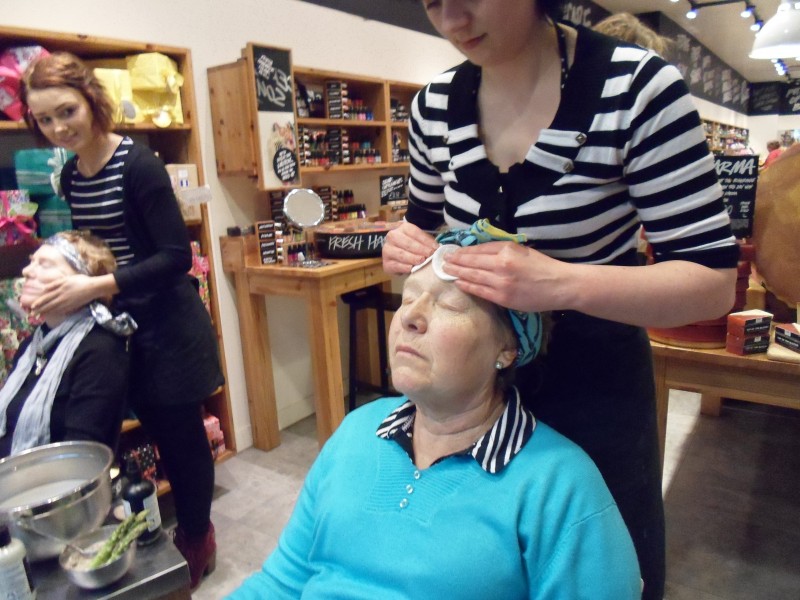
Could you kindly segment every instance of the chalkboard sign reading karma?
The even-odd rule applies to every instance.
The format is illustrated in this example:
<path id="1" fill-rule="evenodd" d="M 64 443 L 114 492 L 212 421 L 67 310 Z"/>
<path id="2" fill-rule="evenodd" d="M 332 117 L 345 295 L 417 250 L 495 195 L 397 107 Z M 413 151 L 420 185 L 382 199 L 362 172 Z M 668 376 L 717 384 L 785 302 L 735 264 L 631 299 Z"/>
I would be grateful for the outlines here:
<path id="1" fill-rule="evenodd" d="M 758 170 L 758 155 L 744 155 L 742 156 L 719 156 L 715 158 L 715 165 L 718 178 L 723 189 L 723 200 L 731 221 L 731 227 L 736 238 L 746 238 L 752 236 L 754 210 Z"/>

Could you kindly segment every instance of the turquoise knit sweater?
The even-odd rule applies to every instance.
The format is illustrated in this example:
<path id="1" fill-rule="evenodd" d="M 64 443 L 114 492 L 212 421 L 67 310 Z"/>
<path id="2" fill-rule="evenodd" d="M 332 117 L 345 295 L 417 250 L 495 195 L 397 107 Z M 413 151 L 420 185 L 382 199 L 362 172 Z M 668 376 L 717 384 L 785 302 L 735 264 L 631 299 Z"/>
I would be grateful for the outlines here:
<path id="1" fill-rule="evenodd" d="M 489 474 L 470 456 L 450 457 L 424 470 L 418 470 L 397 442 L 380 438 L 374 433 L 383 420 L 406 399 L 388 398 L 371 403 L 349 414 L 324 447 L 308 475 L 292 515 L 275 549 L 260 571 L 250 576 L 229 599 L 349 599 L 379 600 L 556 599 L 621 600 L 640 598 L 640 578 L 634 548 L 617 508 L 593 462 L 578 447 L 542 423 L 538 423 L 528 443 L 499 474 Z"/>

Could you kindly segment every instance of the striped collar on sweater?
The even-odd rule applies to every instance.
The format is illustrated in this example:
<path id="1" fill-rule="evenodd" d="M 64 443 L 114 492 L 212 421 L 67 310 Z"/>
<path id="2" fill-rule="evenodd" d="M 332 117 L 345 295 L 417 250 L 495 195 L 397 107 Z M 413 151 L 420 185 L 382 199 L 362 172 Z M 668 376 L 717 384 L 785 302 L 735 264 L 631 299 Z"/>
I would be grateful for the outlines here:
<path id="1" fill-rule="evenodd" d="M 499 473 L 524 446 L 533 433 L 536 423 L 533 414 L 522 405 L 518 390 L 512 386 L 507 392 L 505 410 L 490 429 L 470 446 L 449 456 L 471 455 L 484 470 L 493 474 Z M 407 400 L 390 414 L 381 424 L 376 432 L 377 436 L 387 440 L 394 440 L 403 447 L 413 461 L 412 431 L 416 413 L 416 406 L 411 400 Z M 446 456 L 439 458 L 436 462 L 444 460 Z"/>

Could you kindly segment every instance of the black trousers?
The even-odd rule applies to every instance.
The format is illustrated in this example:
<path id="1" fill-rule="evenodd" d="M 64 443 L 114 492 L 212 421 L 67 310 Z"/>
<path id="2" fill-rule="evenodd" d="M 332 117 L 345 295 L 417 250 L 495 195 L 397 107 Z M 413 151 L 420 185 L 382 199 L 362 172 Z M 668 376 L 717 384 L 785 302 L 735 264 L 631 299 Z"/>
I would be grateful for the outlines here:
<path id="1" fill-rule="evenodd" d="M 201 536 L 208 531 L 214 484 L 214 465 L 202 419 L 200 404 L 195 403 L 178 405 L 137 407 L 136 413 L 146 432 L 156 443 L 172 489 L 178 525 L 189 537 Z"/>
<path id="2" fill-rule="evenodd" d="M 645 330 L 568 311 L 553 315 L 554 324 L 546 354 L 538 363 L 518 370 L 517 381 L 521 395 L 536 417 L 581 446 L 594 461 L 604 478 L 617 504 L 634 542 L 645 587 L 643 595 L 644 600 L 661 600 L 664 594 L 665 576 L 665 532 L 652 360 L 649 342 Z"/>

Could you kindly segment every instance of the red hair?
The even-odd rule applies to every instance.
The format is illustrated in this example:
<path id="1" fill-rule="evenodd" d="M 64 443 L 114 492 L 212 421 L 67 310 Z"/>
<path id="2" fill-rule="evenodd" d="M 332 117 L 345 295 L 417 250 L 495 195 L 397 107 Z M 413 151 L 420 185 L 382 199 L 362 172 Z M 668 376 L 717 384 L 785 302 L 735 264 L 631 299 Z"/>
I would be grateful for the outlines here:
<path id="1" fill-rule="evenodd" d="M 114 127 L 114 108 L 102 84 L 95 76 L 92 69 L 71 53 L 65 52 L 57 52 L 38 59 L 29 65 L 23 76 L 20 88 L 20 99 L 25 107 L 24 118 L 29 128 L 40 141 L 48 142 L 28 108 L 28 96 L 31 91 L 48 89 L 54 87 L 66 87 L 74 89 L 86 99 L 92 114 L 94 127 L 104 133 L 112 131 Z"/>

